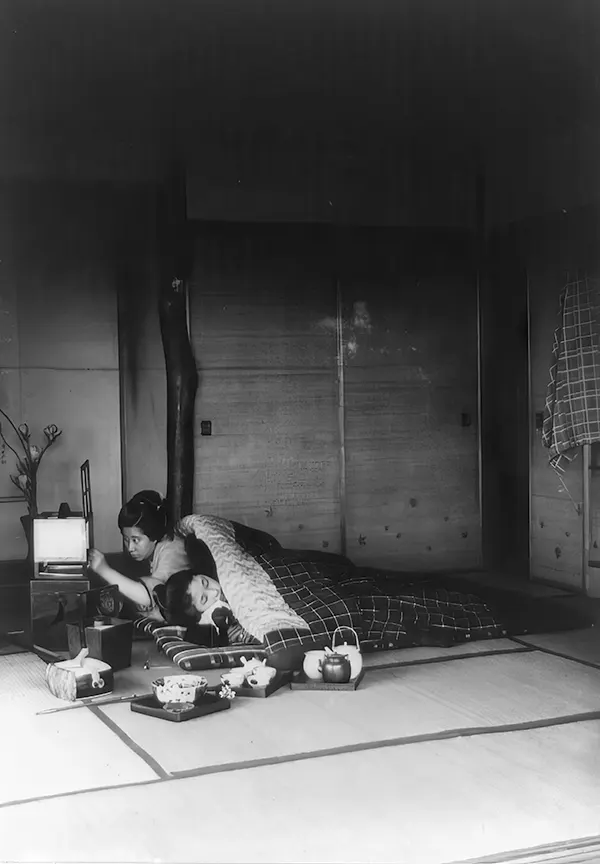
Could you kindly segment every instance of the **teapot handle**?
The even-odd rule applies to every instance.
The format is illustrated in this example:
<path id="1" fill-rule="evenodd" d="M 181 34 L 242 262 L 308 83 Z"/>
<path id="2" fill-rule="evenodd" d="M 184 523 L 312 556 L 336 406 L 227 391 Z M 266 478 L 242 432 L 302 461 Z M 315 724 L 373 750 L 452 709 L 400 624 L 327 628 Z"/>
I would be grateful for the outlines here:
<path id="1" fill-rule="evenodd" d="M 352 627 L 346 626 L 338 626 L 334 632 L 332 639 L 332 648 L 335 652 L 335 639 L 338 631 L 346 630 L 350 630 L 354 635 L 356 642 L 356 646 L 359 651 L 360 649 L 360 644 L 357 633 Z"/>

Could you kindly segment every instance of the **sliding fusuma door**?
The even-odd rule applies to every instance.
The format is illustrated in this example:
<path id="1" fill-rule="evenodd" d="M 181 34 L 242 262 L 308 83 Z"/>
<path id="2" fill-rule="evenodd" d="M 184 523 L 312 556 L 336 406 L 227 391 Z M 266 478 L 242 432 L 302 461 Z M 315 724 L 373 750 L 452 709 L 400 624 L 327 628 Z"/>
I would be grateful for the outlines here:
<path id="1" fill-rule="evenodd" d="M 345 491 L 343 505 L 345 520 L 347 553 L 354 561 L 403 570 L 441 570 L 479 566 L 481 544 L 479 511 L 477 285 L 470 242 L 466 232 L 425 229 L 348 228 L 339 230 L 336 259 L 343 326 Z"/>
<path id="2" fill-rule="evenodd" d="M 340 456 L 337 405 L 336 328 L 336 292 L 331 266 L 331 246 L 326 228 L 317 225 L 197 223 L 194 271 L 190 292 L 192 341 L 199 371 L 199 385 L 196 403 L 196 458 L 195 505 L 198 512 L 220 515 L 273 533 L 284 546 L 335 551 L 340 550 L 340 521 L 339 498 Z"/>
<path id="3" fill-rule="evenodd" d="M 347 552 L 354 561 L 406 570 L 435 570 L 478 567 L 481 549 L 479 503 L 477 292 L 471 245 L 467 233 L 426 229 L 330 228 L 324 226 L 196 223 L 195 265 L 190 292 L 192 340 L 200 374 L 196 405 L 195 510 L 235 519 L 272 532 L 285 546 Z"/>

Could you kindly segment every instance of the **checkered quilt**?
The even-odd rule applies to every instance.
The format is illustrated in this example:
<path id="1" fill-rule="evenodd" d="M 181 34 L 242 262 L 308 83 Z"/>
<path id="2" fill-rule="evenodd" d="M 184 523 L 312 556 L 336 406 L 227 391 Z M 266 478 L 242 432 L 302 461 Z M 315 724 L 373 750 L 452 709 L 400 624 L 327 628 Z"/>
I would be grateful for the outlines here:
<path id="1" fill-rule="evenodd" d="M 553 358 L 547 390 L 542 439 L 544 446 L 548 447 L 551 466 L 560 471 L 564 460 L 570 461 L 579 445 L 592 443 L 600 439 L 600 280 L 587 278 L 567 284 L 560 297 L 560 314 L 553 341 Z"/>
<path id="2" fill-rule="evenodd" d="M 188 671 L 239 665 L 241 656 L 267 657 L 270 665 L 283 669 L 300 669 L 305 650 L 331 645 L 336 631 L 346 634 L 343 628 L 352 628 L 358 636 L 363 651 L 422 645 L 447 645 L 478 638 L 497 638 L 505 632 L 488 607 L 475 595 L 448 590 L 424 579 L 403 580 L 395 573 L 355 567 L 350 563 L 338 565 L 312 558 L 310 553 L 290 553 L 285 550 L 265 551 L 256 548 L 251 554 L 287 605 L 305 623 L 302 628 L 286 626 L 274 628 L 264 633 L 262 639 L 249 641 L 248 633 L 235 625 L 230 629 L 228 646 L 223 648 L 202 647 L 185 640 L 185 629 L 158 624 L 145 618 L 136 622 L 138 627 L 153 634 L 159 646 L 170 659 Z M 238 637 L 244 638 L 244 642 L 235 642 Z"/>
<path id="3" fill-rule="evenodd" d="M 432 645 L 447 646 L 457 643 L 486 638 L 498 638 L 507 634 L 503 624 L 496 620 L 491 610 L 479 597 L 470 593 L 450 590 L 437 584 L 435 580 L 423 577 L 408 579 L 395 571 L 382 571 L 371 568 L 358 568 L 340 580 L 339 589 L 348 592 L 357 599 L 365 642 L 375 648 L 381 649 L 415 645 Z"/>

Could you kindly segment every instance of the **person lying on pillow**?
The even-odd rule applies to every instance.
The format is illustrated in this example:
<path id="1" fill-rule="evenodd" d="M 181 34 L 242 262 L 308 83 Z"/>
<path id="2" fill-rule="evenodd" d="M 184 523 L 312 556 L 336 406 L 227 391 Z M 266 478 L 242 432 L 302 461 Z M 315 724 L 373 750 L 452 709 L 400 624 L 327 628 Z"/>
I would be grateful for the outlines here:
<path id="1" fill-rule="evenodd" d="M 194 573 L 190 568 L 172 574 L 165 584 L 156 595 L 164 617 L 168 623 L 187 627 L 185 639 L 208 647 L 229 645 L 228 628 L 234 621 L 232 611 L 218 581 L 204 574 Z"/>

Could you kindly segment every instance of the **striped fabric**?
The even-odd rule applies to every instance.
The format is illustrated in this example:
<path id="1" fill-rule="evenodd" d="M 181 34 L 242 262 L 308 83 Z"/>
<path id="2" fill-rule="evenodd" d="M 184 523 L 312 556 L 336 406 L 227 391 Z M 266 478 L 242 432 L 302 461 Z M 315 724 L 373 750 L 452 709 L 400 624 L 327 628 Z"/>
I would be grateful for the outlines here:
<path id="1" fill-rule="evenodd" d="M 191 642 L 185 641 L 186 629 L 182 627 L 163 625 L 150 618 L 140 618 L 134 622 L 137 629 L 153 636 L 159 649 L 174 663 L 186 671 L 198 671 L 216 668 L 230 668 L 242 665 L 241 658 L 256 657 L 261 660 L 268 656 L 262 645 L 256 642 L 246 643 L 241 642 L 220 648 L 199 646 Z"/>
<path id="2" fill-rule="evenodd" d="M 551 466 L 560 471 L 563 459 L 570 461 L 574 458 L 573 449 L 580 445 L 600 441 L 600 280 L 588 278 L 566 284 L 560 298 L 559 323 L 554 333 L 553 358 L 547 392 L 542 437 L 543 444 L 548 448 Z"/>

